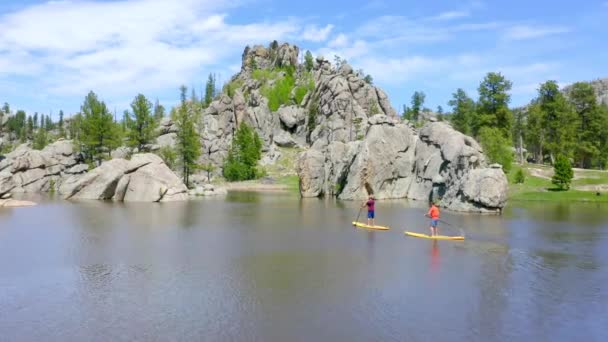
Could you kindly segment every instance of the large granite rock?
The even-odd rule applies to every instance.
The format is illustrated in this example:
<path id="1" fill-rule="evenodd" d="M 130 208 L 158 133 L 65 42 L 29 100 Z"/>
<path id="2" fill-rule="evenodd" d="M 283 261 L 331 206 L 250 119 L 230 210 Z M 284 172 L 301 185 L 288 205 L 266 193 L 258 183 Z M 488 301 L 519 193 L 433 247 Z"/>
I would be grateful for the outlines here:
<path id="1" fill-rule="evenodd" d="M 346 200 L 364 199 L 372 192 L 378 199 L 401 198 L 439 202 L 443 206 L 453 210 L 487 212 L 499 211 L 506 204 L 507 184 L 506 177 L 501 169 L 488 168 L 481 147 L 471 138 L 456 131 L 446 124 L 440 122 L 428 123 L 418 132 L 406 123 L 402 123 L 395 119 L 384 115 L 376 115 L 367 120 L 368 133 L 362 141 L 345 143 L 337 141 L 315 143 L 311 149 L 303 153 L 300 157 L 297 170 L 301 180 L 301 194 L 305 197 L 333 195 Z"/>
<path id="2" fill-rule="evenodd" d="M 71 141 L 61 139 L 40 150 L 33 150 L 26 144 L 20 145 L 13 151 L 5 156 L 6 158 L 0 162 L 0 170 L 5 173 L 4 177 L 0 178 L 0 188 L 10 187 L 12 192 L 21 192 L 31 193 L 44 192 L 56 189 L 59 184 L 66 178 L 69 170 L 79 165 L 78 157 L 73 148 Z M 12 177 L 7 177 L 9 173 Z"/>
<path id="3" fill-rule="evenodd" d="M 83 176 L 73 176 L 63 183 L 59 189 L 59 193 L 63 195 L 66 199 L 90 199 L 99 200 L 112 199 L 116 190 L 118 183 L 128 169 L 129 161 L 122 159 L 114 159 L 103 163 L 98 167 L 90 171 Z"/>
<path id="4" fill-rule="evenodd" d="M 128 161 L 124 159 L 115 159 L 105 162 L 100 166 L 92 170 L 83 176 L 75 175 L 62 184 L 60 192 L 67 199 L 112 199 L 120 201 L 143 202 L 161 202 L 186 200 L 188 196 L 186 187 L 183 183 L 165 164 L 160 157 L 153 154 L 136 154 Z"/>

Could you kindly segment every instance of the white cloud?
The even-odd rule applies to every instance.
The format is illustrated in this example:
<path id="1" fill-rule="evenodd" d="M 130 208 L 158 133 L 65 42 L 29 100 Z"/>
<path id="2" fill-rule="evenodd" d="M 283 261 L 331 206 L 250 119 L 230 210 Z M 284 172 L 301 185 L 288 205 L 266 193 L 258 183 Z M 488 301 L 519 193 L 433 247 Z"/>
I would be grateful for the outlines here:
<path id="1" fill-rule="evenodd" d="M 521 40 L 539 38 L 547 36 L 552 35 L 567 33 L 571 31 L 569 28 L 561 26 L 539 26 L 517 25 L 507 29 L 504 34 L 504 38 L 508 40 Z"/>
<path id="2" fill-rule="evenodd" d="M 335 38 L 328 42 L 328 46 L 331 48 L 339 48 L 347 46 L 349 41 L 347 36 L 342 33 L 338 35 Z"/>
<path id="3" fill-rule="evenodd" d="M 430 19 L 435 20 L 450 20 L 462 18 L 470 16 L 470 13 L 467 11 L 447 11 L 449 12 L 444 12 L 439 14 L 436 16 L 430 18 Z"/>
<path id="4" fill-rule="evenodd" d="M 229 9 L 225 3 L 211 0 L 187 0 L 176 2 L 157 0 L 123 0 L 110 2 L 90 1 L 57 1 L 34 5 L 0 17 L 0 75 L 35 76 L 38 88 L 56 95 L 83 95 L 92 89 L 104 96 L 133 96 L 137 93 L 177 87 L 180 83 L 186 83 L 205 68 L 223 68 L 216 64 L 224 59 L 238 56 L 246 44 L 266 43 L 274 39 L 287 39 L 302 31 L 295 21 L 290 19 L 274 22 L 262 22 L 239 25 L 227 23 L 228 16 L 220 12 Z M 328 26 L 317 32 L 319 36 L 328 35 L 332 28 Z"/>
<path id="5" fill-rule="evenodd" d="M 329 24 L 322 28 L 318 28 L 317 26 L 313 25 L 306 27 L 303 32 L 301 38 L 302 40 L 314 42 L 321 42 L 326 41 L 334 26 Z"/>

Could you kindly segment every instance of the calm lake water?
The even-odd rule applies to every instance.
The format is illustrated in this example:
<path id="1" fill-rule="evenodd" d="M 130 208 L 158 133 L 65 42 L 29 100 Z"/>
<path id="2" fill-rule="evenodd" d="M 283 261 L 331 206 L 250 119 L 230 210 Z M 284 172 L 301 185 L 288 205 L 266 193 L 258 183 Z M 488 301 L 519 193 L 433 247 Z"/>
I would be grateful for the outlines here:
<path id="1" fill-rule="evenodd" d="M 465 228 L 466 242 L 440 242 L 404 237 L 403 229 L 427 233 L 426 209 L 420 203 L 403 201 L 378 201 L 377 206 L 378 223 L 393 227 L 389 232 L 369 232 L 353 228 L 350 223 L 357 215 L 357 203 L 300 198 L 289 194 L 232 193 L 225 198 L 205 199 L 183 203 L 153 204 L 127 204 L 96 202 L 75 203 L 41 198 L 39 207 L 0 210 L 0 341 L 453 341 L 457 340 L 476 341 L 608 341 L 608 206 L 597 204 L 562 204 L 522 203 L 510 205 L 502 216 L 479 216 L 444 212 L 442 219 Z M 458 234 L 458 228 L 441 232 Z"/>

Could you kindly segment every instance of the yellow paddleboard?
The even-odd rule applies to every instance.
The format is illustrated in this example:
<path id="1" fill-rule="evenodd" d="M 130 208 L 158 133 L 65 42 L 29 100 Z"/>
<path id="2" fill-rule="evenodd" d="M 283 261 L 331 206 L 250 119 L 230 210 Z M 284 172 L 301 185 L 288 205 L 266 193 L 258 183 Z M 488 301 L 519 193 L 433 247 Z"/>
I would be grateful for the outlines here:
<path id="1" fill-rule="evenodd" d="M 370 226 L 363 223 L 357 222 L 352 222 L 353 225 L 360 228 L 376 230 L 387 230 L 391 229 L 389 227 L 381 226 Z"/>
<path id="2" fill-rule="evenodd" d="M 439 240 L 465 240 L 464 236 L 445 236 L 441 235 L 431 236 L 430 235 L 405 231 L 404 234 L 410 236 L 420 238 L 430 239 Z"/>

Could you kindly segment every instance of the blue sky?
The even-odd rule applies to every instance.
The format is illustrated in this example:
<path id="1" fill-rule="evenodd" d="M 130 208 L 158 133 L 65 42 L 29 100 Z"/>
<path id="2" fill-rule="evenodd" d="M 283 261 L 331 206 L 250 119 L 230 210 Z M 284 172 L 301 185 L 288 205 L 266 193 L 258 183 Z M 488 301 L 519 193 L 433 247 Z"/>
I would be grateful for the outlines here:
<path id="1" fill-rule="evenodd" d="M 336 54 L 346 58 L 355 69 L 361 68 L 374 77 L 375 83 L 387 92 L 395 108 L 400 111 L 416 89 L 427 93 L 427 106 L 434 109 L 438 104 L 447 109 L 447 102 L 455 89 L 462 86 L 474 99 L 480 81 L 488 71 L 500 71 L 513 82 L 512 105 L 522 105 L 534 97 L 539 83 L 552 78 L 563 85 L 577 81 L 608 77 L 608 51 L 606 22 L 608 18 L 608 1 L 491 1 L 487 0 L 455 1 L 446 0 L 408 1 L 373 0 L 369 1 L 300 1 L 248 0 L 217 1 L 205 0 L 21 1 L 0 0 L 0 102 L 9 102 L 13 108 L 56 114 L 60 108 L 69 114 L 78 111 L 86 92 L 92 90 L 119 112 L 127 108 L 132 98 L 140 92 L 170 107 L 177 102 L 179 84 L 200 88 L 210 71 L 219 74 L 222 82 L 239 70 L 242 50 L 246 44 L 267 44 L 273 39 L 290 42 L 330 59 Z"/>

